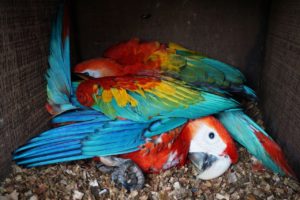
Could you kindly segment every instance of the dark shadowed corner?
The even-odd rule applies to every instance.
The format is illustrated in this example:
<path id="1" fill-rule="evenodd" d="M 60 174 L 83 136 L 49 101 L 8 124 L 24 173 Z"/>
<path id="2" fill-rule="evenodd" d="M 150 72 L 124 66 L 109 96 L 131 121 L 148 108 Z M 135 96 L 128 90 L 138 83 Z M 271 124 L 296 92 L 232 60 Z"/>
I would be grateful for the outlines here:
<path id="1" fill-rule="evenodd" d="M 275 139 L 281 146 L 285 152 L 289 161 L 299 178 L 300 176 L 300 144 L 300 128 L 299 124 L 300 118 L 300 95 L 299 97 L 300 89 L 300 64 L 299 60 L 300 54 L 300 30 L 299 26 L 300 16 L 299 14 L 300 2 L 290 0 L 288 1 L 272 1 L 270 16 L 264 66 L 261 75 L 260 95 L 266 124 L 269 131 Z"/>
<path id="2" fill-rule="evenodd" d="M 48 66 L 47 62 L 49 50 L 49 39 L 51 22 L 56 11 L 58 0 L 43 1 L 33 0 L 31 1 L 1 1 L 0 4 L 0 82 L 0 144 L 0 179 L 2 179 L 7 175 L 11 165 L 11 154 L 13 150 L 22 144 L 31 137 L 46 129 L 49 116 L 45 111 L 44 106 L 46 99 L 46 84 L 44 74 Z"/>

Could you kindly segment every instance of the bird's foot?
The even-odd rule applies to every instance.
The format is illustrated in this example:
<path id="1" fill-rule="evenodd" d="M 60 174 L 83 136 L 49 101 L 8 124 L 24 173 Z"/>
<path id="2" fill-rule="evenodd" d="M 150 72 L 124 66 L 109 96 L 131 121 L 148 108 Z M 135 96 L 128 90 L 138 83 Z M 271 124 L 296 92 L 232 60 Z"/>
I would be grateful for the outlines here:
<path id="1" fill-rule="evenodd" d="M 139 167 L 131 160 L 125 160 L 125 162 L 117 168 L 116 169 L 112 174 L 112 179 L 116 185 L 120 185 L 124 187 L 126 189 L 130 191 L 133 190 L 138 190 L 143 188 L 145 180 L 143 173 Z"/>
<path id="2" fill-rule="evenodd" d="M 96 168 L 102 172 L 103 173 L 110 174 L 108 173 L 113 173 L 113 171 L 114 171 L 116 167 L 112 166 L 108 166 L 102 163 L 98 163 L 97 165 L 96 163 Z"/>
<path id="3" fill-rule="evenodd" d="M 142 171 L 133 161 L 129 159 L 125 159 L 114 157 L 108 156 L 110 157 L 100 157 L 101 162 L 105 165 L 99 165 L 97 166 L 100 171 L 107 173 L 111 173 L 112 180 L 116 185 L 118 187 L 123 187 L 129 191 L 142 189 L 144 185 L 145 179 L 144 175 Z"/>

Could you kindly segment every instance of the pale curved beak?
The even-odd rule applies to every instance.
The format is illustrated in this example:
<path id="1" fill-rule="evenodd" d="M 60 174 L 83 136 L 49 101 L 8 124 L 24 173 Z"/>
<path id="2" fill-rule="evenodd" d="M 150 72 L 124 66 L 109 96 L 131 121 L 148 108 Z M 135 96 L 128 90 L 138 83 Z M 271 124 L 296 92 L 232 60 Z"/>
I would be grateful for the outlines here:
<path id="1" fill-rule="evenodd" d="M 229 168 L 231 164 L 231 160 L 229 156 L 225 155 L 214 155 L 202 152 L 191 152 L 193 153 L 189 153 L 189 158 L 199 171 L 199 175 L 197 177 L 204 180 L 208 180 L 216 178 L 222 175 Z"/>

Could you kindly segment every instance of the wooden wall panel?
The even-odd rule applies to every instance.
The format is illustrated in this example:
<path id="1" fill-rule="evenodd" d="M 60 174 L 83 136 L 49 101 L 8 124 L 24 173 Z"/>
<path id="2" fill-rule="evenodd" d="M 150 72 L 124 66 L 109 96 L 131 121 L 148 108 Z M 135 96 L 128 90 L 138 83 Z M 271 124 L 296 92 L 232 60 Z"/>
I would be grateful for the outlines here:
<path id="1" fill-rule="evenodd" d="M 223 1 L 213 0 L 154 0 L 150 1 L 146 0 L 130 0 L 126 1 L 112 0 L 108 1 L 100 0 L 92 0 L 80 1 L 73 1 L 73 35 L 75 47 L 73 49 L 73 63 L 102 55 L 103 50 L 113 44 L 134 37 L 138 37 L 145 40 L 158 40 L 164 42 L 173 41 L 181 44 L 189 48 L 200 51 L 207 55 L 238 67 L 245 73 L 249 80 L 251 86 L 258 88 L 263 57 L 269 1 L 263 0 L 246 1 L 232 0 Z"/>
<path id="2" fill-rule="evenodd" d="M 10 168 L 12 151 L 28 139 L 46 128 L 49 117 L 44 108 L 46 100 L 46 88 L 44 74 L 48 66 L 47 60 L 49 45 L 50 26 L 57 7 L 57 0 L 48 0 L 6 1 L 0 0 L 0 179 L 6 175 Z"/>
<path id="3" fill-rule="evenodd" d="M 265 64 L 262 71 L 261 94 L 263 108 L 266 124 L 269 130 L 280 144 L 286 153 L 290 162 L 293 166 L 296 173 L 300 176 L 300 92 L 300 9 L 300 2 L 296 0 L 278 1 L 272 1 L 271 13 L 269 22 L 268 38 L 266 48 L 266 55 Z"/>

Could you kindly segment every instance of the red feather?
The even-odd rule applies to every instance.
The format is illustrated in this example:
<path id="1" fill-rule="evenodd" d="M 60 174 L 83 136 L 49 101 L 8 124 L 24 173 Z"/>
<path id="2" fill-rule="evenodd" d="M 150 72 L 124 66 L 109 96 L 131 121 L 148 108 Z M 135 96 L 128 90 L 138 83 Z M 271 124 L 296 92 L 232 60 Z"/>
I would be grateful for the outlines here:
<path id="1" fill-rule="evenodd" d="M 139 39 L 135 38 L 126 42 L 120 43 L 111 47 L 105 51 L 104 56 L 105 57 L 110 58 L 115 60 L 119 63 L 123 65 L 133 65 L 137 63 L 146 63 L 149 58 L 155 51 L 159 50 L 160 46 L 160 42 L 146 42 L 140 43 Z"/>
<path id="2" fill-rule="evenodd" d="M 158 136 L 153 137 L 151 141 L 142 146 L 140 150 L 129 154 L 121 155 L 122 158 L 127 158 L 131 159 L 144 171 L 148 173 L 157 173 L 175 166 L 181 166 L 185 164 L 187 160 L 187 156 L 189 151 L 190 143 L 192 139 L 198 132 L 199 126 L 204 123 L 209 126 L 214 128 L 227 146 L 227 147 L 224 153 L 228 154 L 230 157 L 233 164 L 238 161 L 238 154 L 234 142 L 227 131 L 217 119 L 211 116 L 189 121 L 183 128 L 177 128 L 171 131 L 162 134 Z"/>
<path id="3" fill-rule="evenodd" d="M 129 154 L 121 155 L 122 158 L 128 158 L 134 161 L 144 172 L 149 173 L 158 173 L 168 169 L 175 166 L 181 166 L 185 164 L 187 159 L 187 153 L 188 155 L 190 141 L 187 141 L 184 136 L 181 132 L 181 128 L 176 128 L 176 129 L 152 138 L 152 141 L 147 142 L 146 144 L 142 146 L 140 150 Z"/>
<path id="4" fill-rule="evenodd" d="M 291 176 L 295 176 L 295 174 L 288 164 L 282 151 L 280 147 L 272 140 L 268 137 L 262 133 L 258 131 L 255 131 L 255 134 L 263 146 L 264 148 L 273 160 L 274 161 L 275 161 L 277 165 L 279 165 L 281 169 L 283 169 L 285 173 L 291 175 Z"/>

